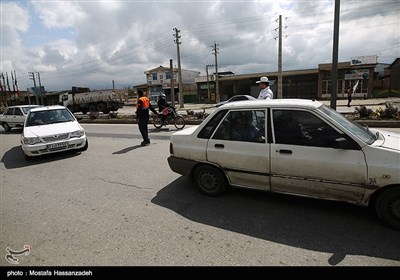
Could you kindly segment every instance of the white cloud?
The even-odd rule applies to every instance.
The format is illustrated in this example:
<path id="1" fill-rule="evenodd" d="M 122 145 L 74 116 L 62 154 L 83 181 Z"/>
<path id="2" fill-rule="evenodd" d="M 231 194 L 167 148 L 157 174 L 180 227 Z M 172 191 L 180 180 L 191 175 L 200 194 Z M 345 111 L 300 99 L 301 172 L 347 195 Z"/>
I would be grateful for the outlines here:
<path id="1" fill-rule="evenodd" d="M 173 27 L 181 30 L 180 47 L 182 68 L 198 71 L 205 75 L 205 65 L 214 64 L 212 46 L 215 41 L 218 45 L 218 62 L 220 71 L 233 71 L 236 75 L 277 70 L 278 44 L 276 40 L 279 14 L 283 19 L 283 70 L 317 68 L 319 63 L 329 63 L 332 59 L 333 18 L 334 1 L 219 1 L 60 1 L 2 2 L 1 16 L 2 20 L 2 72 L 15 70 L 20 73 L 20 85 L 31 86 L 27 73 L 31 71 L 40 71 L 43 84 L 50 90 L 68 89 L 73 85 L 95 88 L 111 87 L 111 81 L 115 80 L 117 85 L 134 85 L 145 81 L 144 71 L 161 65 L 168 66 L 170 58 L 177 64 Z M 341 13 L 339 47 L 339 61 L 348 61 L 351 56 L 377 54 L 379 62 L 390 63 L 399 55 L 399 1 L 356 1 L 341 1 Z M 40 38 L 34 44 L 24 43 L 28 35 Z"/>
<path id="2" fill-rule="evenodd" d="M 63 1 L 31 1 L 34 8 L 33 12 L 34 11 L 42 21 L 44 27 L 49 29 L 56 28 L 64 28 L 73 27 L 80 21 L 84 20 L 87 15 L 80 7 L 79 2 Z"/>

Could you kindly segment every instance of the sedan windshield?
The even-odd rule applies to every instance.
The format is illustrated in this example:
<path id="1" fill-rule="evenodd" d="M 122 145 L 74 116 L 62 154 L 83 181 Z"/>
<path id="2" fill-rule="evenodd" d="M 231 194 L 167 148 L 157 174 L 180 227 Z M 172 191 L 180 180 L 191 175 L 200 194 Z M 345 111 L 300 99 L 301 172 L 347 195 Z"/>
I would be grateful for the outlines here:
<path id="1" fill-rule="evenodd" d="M 29 111 L 29 110 L 33 108 L 38 107 L 38 105 L 34 105 L 30 106 L 22 107 L 21 108 L 26 115 Z"/>
<path id="2" fill-rule="evenodd" d="M 376 135 L 370 131 L 369 132 L 368 128 L 362 126 L 356 123 L 354 123 L 350 121 L 344 116 L 328 106 L 323 105 L 318 108 L 318 110 L 319 110 L 333 119 L 337 122 L 345 129 L 352 133 L 352 134 L 356 136 L 366 143 L 370 145 L 371 144 L 376 140 Z"/>
<path id="3" fill-rule="evenodd" d="M 30 112 L 28 116 L 26 126 L 46 125 L 56 123 L 73 121 L 75 120 L 73 116 L 68 110 L 64 109 L 56 109 L 54 110 L 47 110 L 34 112 Z"/>

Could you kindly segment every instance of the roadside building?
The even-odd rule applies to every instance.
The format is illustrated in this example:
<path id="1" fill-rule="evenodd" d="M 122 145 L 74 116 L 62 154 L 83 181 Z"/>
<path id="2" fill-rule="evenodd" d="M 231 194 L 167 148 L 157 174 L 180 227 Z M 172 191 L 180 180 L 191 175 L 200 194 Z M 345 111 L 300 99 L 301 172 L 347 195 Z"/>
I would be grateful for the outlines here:
<path id="1" fill-rule="evenodd" d="M 400 60 L 398 59 L 391 65 L 377 62 L 377 56 L 360 56 L 351 58 L 351 61 L 338 63 L 337 96 L 338 100 L 347 98 L 346 91 L 348 87 L 357 85 L 354 95 L 355 98 L 370 98 L 374 97 L 374 83 L 379 80 L 383 80 L 385 68 L 390 68 L 391 72 L 390 79 L 392 88 L 398 87 L 399 79 L 399 68 Z M 332 64 L 319 64 L 318 68 L 312 69 L 282 71 L 283 88 L 283 98 L 296 98 L 326 100 L 330 100 L 332 84 L 331 78 Z M 224 75 L 225 72 L 219 72 L 218 80 L 219 82 L 219 94 L 221 100 L 226 100 L 234 95 L 243 94 L 251 95 L 257 97 L 260 89 L 256 83 L 260 77 L 267 76 L 270 81 L 270 88 L 277 95 L 277 88 L 278 72 L 267 72 L 238 75 Z M 215 103 L 216 88 L 215 83 L 215 74 L 207 76 L 201 76 L 196 78 L 199 101 L 206 103 Z"/>
<path id="2" fill-rule="evenodd" d="M 255 83 L 263 76 L 267 76 L 270 81 L 270 88 L 276 95 L 277 87 L 278 72 L 267 72 L 237 75 L 224 75 L 219 72 L 219 88 L 220 100 L 226 100 L 235 95 L 250 95 L 257 98 L 259 93 L 259 86 Z M 318 69 L 308 69 L 304 70 L 283 71 L 283 98 L 317 98 L 318 80 Z M 196 78 L 198 94 L 200 102 L 209 103 L 215 103 L 215 75 L 212 75 L 208 78 L 203 76 Z"/>
<path id="3" fill-rule="evenodd" d="M 388 82 L 384 84 L 384 88 L 390 90 L 397 91 L 398 94 L 400 94 L 400 58 L 396 58 L 396 60 L 391 64 L 387 67 L 385 69 L 385 77 L 387 81 Z"/>
<path id="4" fill-rule="evenodd" d="M 195 71 L 185 70 L 181 69 L 182 83 L 182 89 L 179 89 L 179 77 L 177 68 L 173 68 L 172 74 L 171 69 L 160 65 L 160 66 L 150 70 L 143 72 L 146 76 L 146 90 L 149 94 L 150 101 L 157 101 L 158 96 L 162 93 L 166 94 L 168 100 L 171 100 L 171 78 L 173 81 L 174 93 L 175 97 L 175 101 L 178 101 L 179 93 L 181 90 L 183 93 L 184 102 L 192 102 L 197 96 L 197 92 L 196 87 L 195 78 L 199 76 L 201 72 Z M 135 88 L 139 88 L 136 85 Z"/>
<path id="5" fill-rule="evenodd" d="M 348 62 L 342 62 L 338 63 L 337 98 L 346 98 L 346 88 L 357 86 L 353 94 L 353 98 L 372 98 L 374 90 L 374 82 L 384 76 L 384 68 L 390 65 L 377 62 L 377 56 L 362 56 L 354 57 Z M 318 73 L 319 71 L 318 86 L 318 99 L 329 99 L 331 94 L 331 74 L 332 64 L 319 64 Z"/>

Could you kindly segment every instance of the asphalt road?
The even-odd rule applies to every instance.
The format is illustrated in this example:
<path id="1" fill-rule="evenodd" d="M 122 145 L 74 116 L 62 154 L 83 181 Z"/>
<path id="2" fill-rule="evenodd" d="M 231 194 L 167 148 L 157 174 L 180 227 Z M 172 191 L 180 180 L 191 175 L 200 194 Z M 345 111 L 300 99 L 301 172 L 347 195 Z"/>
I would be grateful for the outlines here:
<path id="1" fill-rule="evenodd" d="M 1 228 L 0 250 L 5 256 L 7 247 L 17 251 L 29 245 L 31 254 L 18 257 L 21 266 L 291 266 L 400 266 L 400 245 L 399 232 L 383 226 L 369 209 L 347 204 L 246 190 L 232 190 L 222 197 L 212 198 L 201 195 L 187 180 L 169 169 L 166 159 L 169 154 L 169 135 L 175 130 L 163 131 L 150 130 L 151 146 L 140 147 L 141 138 L 136 125 L 116 125 L 84 124 L 89 138 L 89 149 L 81 154 L 69 153 L 47 156 L 26 162 L 22 155 L 19 143 L 20 132 L 16 130 L 10 133 L 1 132 L 0 194 Z M 11 266 L 4 257 L 0 255 L 0 266 Z"/>

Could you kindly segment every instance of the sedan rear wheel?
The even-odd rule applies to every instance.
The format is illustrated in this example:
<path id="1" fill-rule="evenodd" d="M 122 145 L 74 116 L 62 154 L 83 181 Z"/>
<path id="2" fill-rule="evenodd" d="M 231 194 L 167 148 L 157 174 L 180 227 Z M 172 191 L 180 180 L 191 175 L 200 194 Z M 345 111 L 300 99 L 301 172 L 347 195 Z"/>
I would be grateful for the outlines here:
<path id="1" fill-rule="evenodd" d="M 206 165 L 202 165 L 195 170 L 194 176 L 196 184 L 200 191 L 206 195 L 211 196 L 217 196 L 222 194 L 226 189 L 228 184 L 226 179 L 224 175 L 218 168 L 211 166 Z"/>
<path id="2" fill-rule="evenodd" d="M 390 227 L 400 230 L 400 186 L 391 188 L 384 191 L 377 197 L 375 205 L 375 209 L 378 216 L 383 223 Z"/>
<path id="3" fill-rule="evenodd" d="M 3 123 L 2 125 L 4 129 L 6 132 L 10 132 L 11 131 L 11 127 L 7 124 L 9 123 Z"/>

